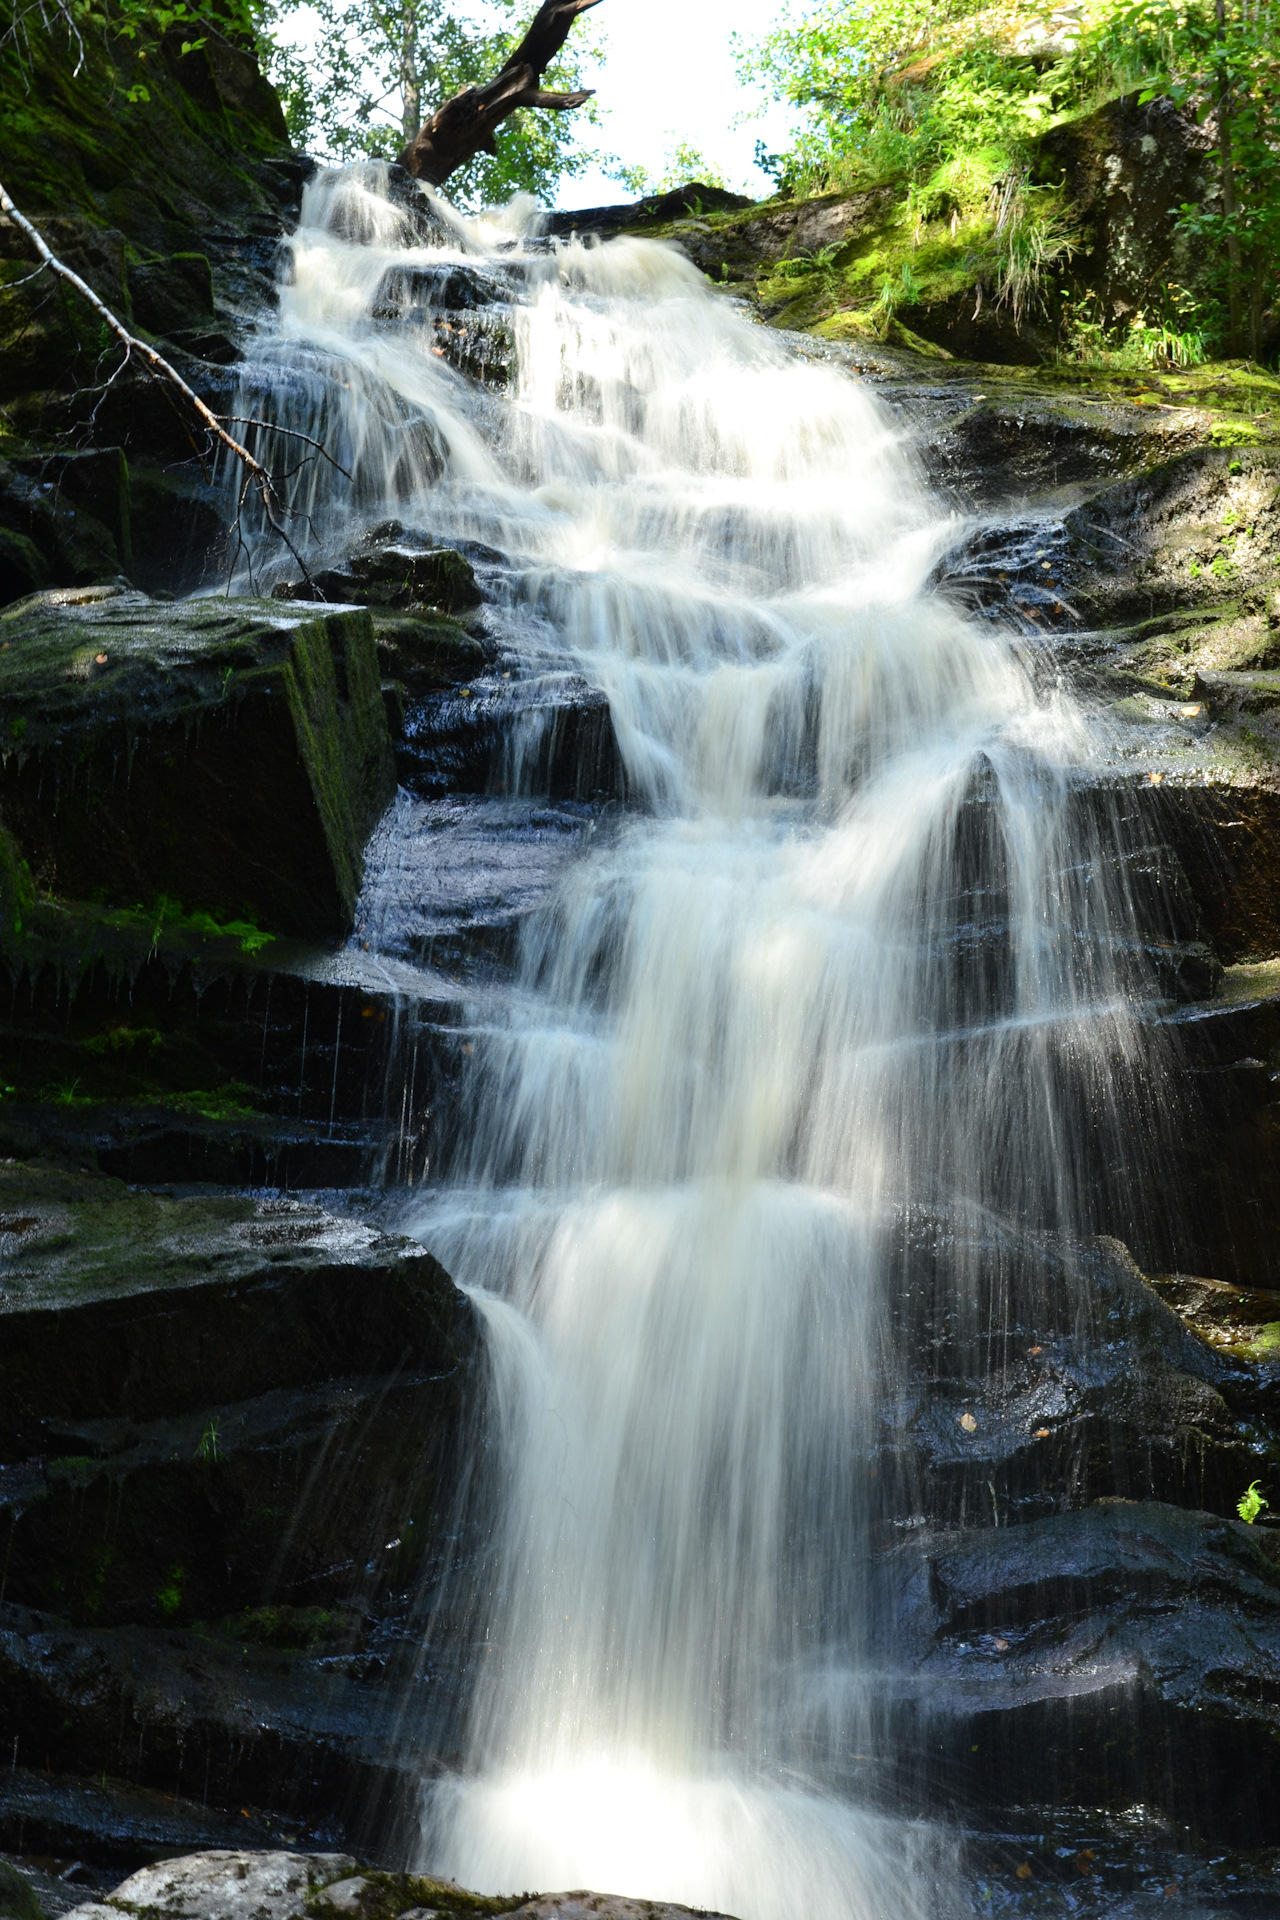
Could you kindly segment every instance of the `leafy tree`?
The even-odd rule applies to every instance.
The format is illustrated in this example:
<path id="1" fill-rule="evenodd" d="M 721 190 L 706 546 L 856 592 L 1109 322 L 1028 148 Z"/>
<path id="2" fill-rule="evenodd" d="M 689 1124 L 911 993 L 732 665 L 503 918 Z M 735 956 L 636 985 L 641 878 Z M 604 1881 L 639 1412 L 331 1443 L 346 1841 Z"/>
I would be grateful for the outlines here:
<path id="1" fill-rule="evenodd" d="M 462 14 L 446 0 L 313 0 L 318 27 L 314 53 L 305 59 L 284 39 L 284 29 L 301 0 L 285 0 L 274 17 L 267 68 L 282 94 L 292 138 L 329 158 L 392 157 L 409 144 L 432 109 L 465 86 L 484 82 L 496 72 L 521 36 L 531 0 L 491 0 L 484 17 Z M 546 197 L 561 179 L 582 172 L 596 157 L 577 145 L 574 126 L 560 116 L 523 111 L 497 130 L 492 153 L 482 154 L 448 181 L 449 196 L 469 205 L 497 203 L 522 190 Z M 575 88 L 593 49 L 590 38 L 583 35 L 547 74 L 548 86 Z"/>
<path id="2" fill-rule="evenodd" d="M 639 197 L 669 191 L 694 182 L 727 189 L 728 184 L 721 169 L 688 141 L 677 141 L 669 146 L 662 171 L 657 177 L 642 166 L 623 165 L 615 167 L 613 175 Z"/>

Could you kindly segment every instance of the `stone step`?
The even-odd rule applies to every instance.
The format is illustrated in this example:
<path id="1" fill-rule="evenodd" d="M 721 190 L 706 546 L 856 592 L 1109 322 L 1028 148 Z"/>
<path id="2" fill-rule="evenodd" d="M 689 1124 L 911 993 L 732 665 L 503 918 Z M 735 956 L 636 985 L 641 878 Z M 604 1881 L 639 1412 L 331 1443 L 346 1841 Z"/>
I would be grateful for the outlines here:
<path id="1" fill-rule="evenodd" d="M 0 765 L 0 806 L 16 862 L 25 862 L 33 881 L 65 898 L 94 899 L 125 908 L 166 898 L 225 922 L 246 922 L 277 932 L 320 936 L 349 927 L 361 879 L 364 842 L 394 791 L 394 772 L 371 623 L 365 613 L 298 614 L 272 603 L 208 600 L 170 606 L 124 590 L 39 595 L 0 614 L 0 726 L 7 747 Z M 17 932 L 12 904 L 3 939 L 11 949 Z"/>

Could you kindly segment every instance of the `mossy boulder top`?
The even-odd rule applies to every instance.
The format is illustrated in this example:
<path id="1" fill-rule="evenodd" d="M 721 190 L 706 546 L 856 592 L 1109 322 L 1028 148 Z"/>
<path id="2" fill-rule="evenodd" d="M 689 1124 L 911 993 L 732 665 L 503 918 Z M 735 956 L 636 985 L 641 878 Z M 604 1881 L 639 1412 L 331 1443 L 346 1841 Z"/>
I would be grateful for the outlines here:
<path id="1" fill-rule="evenodd" d="M 169 604 L 123 588 L 93 587 L 42 592 L 0 612 L 0 752 L 41 752 L 73 738 L 79 748 L 97 729 L 122 729 L 122 741 L 159 722 L 201 718 L 212 706 L 233 703 L 251 690 L 251 682 L 290 662 L 298 630 L 317 623 L 317 610 L 266 600 L 212 597 Z"/>
<path id="2" fill-rule="evenodd" d="M 283 606 L 273 601 L 205 599 L 169 604 L 109 588 L 39 594 L 0 614 L 0 804 L 4 826 L 40 888 L 58 897 L 129 906 L 169 897 L 187 909 L 295 935 L 329 935 L 349 929 L 362 876 L 364 844 L 396 784 L 372 621 L 364 609 Z"/>

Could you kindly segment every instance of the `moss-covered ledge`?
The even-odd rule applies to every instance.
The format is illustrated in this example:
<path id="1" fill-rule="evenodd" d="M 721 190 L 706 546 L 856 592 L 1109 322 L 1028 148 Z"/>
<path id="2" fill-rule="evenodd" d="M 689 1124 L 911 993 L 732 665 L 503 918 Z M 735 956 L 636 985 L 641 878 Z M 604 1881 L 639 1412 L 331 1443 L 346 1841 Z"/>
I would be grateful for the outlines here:
<path id="1" fill-rule="evenodd" d="M 163 605 L 134 592 L 96 589 L 38 595 L 0 613 L 0 816 L 37 886 L 60 897 L 128 907 L 165 898 L 216 919 L 290 934 L 340 934 L 350 926 L 362 876 L 364 843 L 394 791 L 394 765 L 370 615 L 359 609 L 292 608 L 268 601 L 212 599 Z"/>

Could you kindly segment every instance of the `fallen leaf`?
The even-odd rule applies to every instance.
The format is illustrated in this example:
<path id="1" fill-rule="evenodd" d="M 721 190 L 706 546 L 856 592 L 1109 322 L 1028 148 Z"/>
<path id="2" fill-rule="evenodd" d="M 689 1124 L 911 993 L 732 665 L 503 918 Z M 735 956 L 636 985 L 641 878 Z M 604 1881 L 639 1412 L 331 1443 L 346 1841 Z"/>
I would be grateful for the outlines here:
<path id="1" fill-rule="evenodd" d="M 1022 1880 L 1030 1880 L 1033 1876 L 1033 1871 L 1029 1862 L 1023 1862 L 1016 1870 L 1016 1877 Z"/>
<path id="2" fill-rule="evenodd" d="M 959 1416 L 959 1423 L 964 1431 L 971 1433 L 975 1431 L 978 1423 L 975 1417 L 970 1412 L 966 1411 Z"/>

